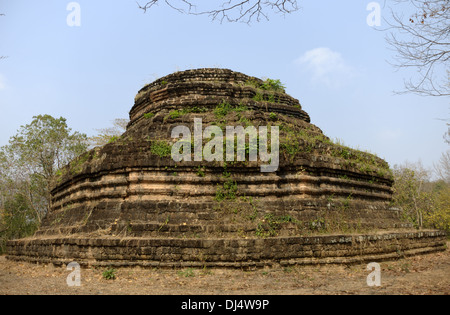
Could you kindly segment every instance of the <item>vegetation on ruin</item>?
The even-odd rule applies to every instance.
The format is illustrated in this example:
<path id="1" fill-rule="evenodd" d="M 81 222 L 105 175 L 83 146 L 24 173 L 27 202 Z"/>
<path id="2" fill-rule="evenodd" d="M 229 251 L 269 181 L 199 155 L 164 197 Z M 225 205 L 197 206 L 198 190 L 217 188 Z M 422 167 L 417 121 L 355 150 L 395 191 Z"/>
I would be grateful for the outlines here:
<path id="1" fill-rule="evenodd" d="M 343 160 L 341 165 L 358 169 L 360 172 L 375 176 L 392 178 L 392 173 L 387 163 L 374 155 L 370 153 L 350 148 L 342 143 L 340 140 L 333 141 L 321 133 L 310 129 L 304 128 L 300 130 L 287 123 L 281 123 L 280 128 L 280 152 L 284 152 L 291 161 L 300 154 L 305 153 L 313 153 L 323 155 L 329 155 Z"/>
<path id="2" fill-rule="evenodd" d="M 69 165 L 70 171 L 71 174 L 74 175 L 78 174 L 82 171 L 83 167 L 83 166 L 91 157 L 91 156 L 90 152 L 85 152 L 87 153 L 84 153 L 72 161 L 71 161 Z M 60 172 L 60 170 L 57 171 Z"/>
<path id="3" fill-rule="evenodd" d="M 245 82 L 245 86 L 250 86 L 258 90 L 273 92 L 285 93 L 285 87 L 283 83 L 279 80 L 270 79 L 266 79 L 266 80 L 261 82 L 256 80 L 249 80 Z"/>
<path id="4" fill-rule="evenodd" d="M 198 166 L 196 174 L 200 177 L 205 177 L 205 169 L 204 167 Z"/>
<path id="5" fill-rule="evenodd" d="M 97 135 L 92 136 L 88 138 L 88 142 L 91 148 L 95 147 L 99 147 L 111 142 L 118 140 L 121 135 L 125 132 L 127 125 L 129 121 L 128 119 L 119 118 L 112 120 L 112 127 L 96 129 Z"/>
<path id="6" fill-rule="evenodd" d="M 171 155 L 172 146 L 170 145 L 165 141 L 161 140 L 157 140 L 152 143 L 150 149 L 151 153 L 157 155 L 162 158 L 166 157 L 170 157 Z"/>
<path id="7" fill-rule="evenodd" d="M 224 101 L 218 105 L 216 107 L 213 111 L 214 114 L 217 119 L 221 120 L 225 118 L 229 113 L 233 112 L 240 113 L 248 110 L 248 107 L 244 105 L 232 105 Z"/>
<path id="8" fill-rule="evenodd" d="M 108 140 L 108 144 L 114 143 L 115 142 L 119 140 L 120 140 L 121 137 L 119 136 L 113 136 Z"/>
<path id="9" fill-rule="evenodd" d="M 283 83 L 278 79 L 274 80 L 275 79 L 266 79 L 260 87 L 262 88 L 260 89 L 284 93 L 285 91 L 285 87 Z"/>
<path id="10" fill-rule="evenodd" d="M 146 113 L 142 116 L 146 119 L 150 119 L 154 117 L 156 115 L 153 113 Z"/>
<path id="11" fill-rule="evenodd" d="M 308 220 L 307 219 L 299 220 L 293 215 L 267 212 L 259 207 L 259 198 L 254 198 L 247 196 L 241 196 L 234 198 L 220 200 L 220 206 L 215 210 L 222 212 L 231 222 L 246 225 L 247 232 L 242 231 L 238 234 L 243 237 L 253 237 L 264 238 L 281 236 L 286 234 L 300 236 L 337 233 L 362 233 L 369 232 L 373 228 L 363 225 L 360 219 L 355 217 L 355 213 L 352 209 L 352 202 L 353 198 L 351 194 L 346 197 L 329 197 L 327 201 L 328 205 L 328 210 L 322 210 L 318 211 L 317 215 Z"/>
<path id="12" fill-rule="evenodd" d="M 225 124 L 259 127 L 261 125 L 278 125 L 280 129 L 280 154 L 288 163 L 309 156 L 321 156 L 325 161 L 334 163 L 337 171 L 350 171 L 334 175 L 351 186 L 351 181 L 362 180 L 372 185 L 395 179 L 392 206 L 400 208 L 405 219 L 417 228 L 434 228 L 450 231 L 450 158 L 448 153 L 444 154 L 435 171 L 439 179 L 433 178 L 431 170 L 425 170 L 419 165 L 400 165 L 391 169 L 385 161 L 370 153 L 351 148 L 340 141 L 329 139 L 315 126 L 303 121 L 296 123 L 293 117 L 279 112 L 271 112 L 269 106 L 257 114 L 243 103 L 233 104 L 227 101 L 219 102 L 213 109 L 197 106 L 193 106 L 164 112 L 164 121 L 179 118 L 189 114 L 204 114 L 225 133 Z M 80 174 L 90 162 L 97 158 L 98 151 L 85 151 L 94 143 L 120 149 L 134 140 L 129 135 L 121 137 L 128 121 L 118 121 L 113 129 L 103 129 L 98 136 L 88 139 L 86 135 L 70 131 L 64 118 L 56 119 L 48 115 L 35 117 L 31 124 L 23 127 L 12 137 L 9 145 L 0 149 L 0 238 L 2 249 L 7 240 L 32 235 L 47 212 L 50 202 L 50 187 L 61 179 Z M 245 197 L 240 190 L 240 184 L 233 175 L 227 163 L 237 166 L 248 166 L 247 161 L 218 163 L 225 168 L 212 198 L 216 201 L 218 210 L 232 214 L 235 220 L 247 223 L 253 227 L 252 233 L 244 236 L 273 237 L 285 231 L 287 227 L 301 233 L 361 232 L 363 228 L 351 215 L 352 196 L 329 197 L 327 201 L 332 211 L 321 212 L 309 221 L 301 222 L 292 215 L 266 212 L 259 208 L 257 198 Z M 250 81 L 245 83 L 256 90 L 255 101 L 276 102 L 280 93 L 286 89 L 280 81 L 268 79 L 264 81 Z M 172 146 L 168 140 L 152 140 L 147 134 L 150 153 L 165 159 L 171 156 Z M 199 177 L 205 177 L 207 169 L 202 165 L 196 165 L 192 171 Z M 312 168 L 305 165 L 294 170 L 300 174 L 314 175 Z M 62 220 L 70 205 L 53 218 L 55 223 Z M 174 176 L 179 176 L 176 167 L 166 167 L 166 171 Z M 142 116 L 151 124 L 155 113 L 147 113 Z M 351 172 L 361 173 L 365 178 L 356 180 Z M 252 148 L 246 141 L 245 152 L 247 158 Z M 237 140 L 235 139 L 234 151 L 237 155 Z M 193 153 L 194 143 L 191 138 L 190 147 Z M 258 151 L 259 141 L 257 137 L 256 146 Z M 226 149 L 224 140 L 224 162 Z M 87 215 L 82 222 L 89 220 Z M 204 145 L 209 139 L 203 139 Z"/>
<path id="13" fill-rule="evenodd" d="M 217 187 L 215 199 L 217 202 L 221 202 L 225 200 L 234 200 L 237 198 L 238 192 L 238 185 L 236 181 L 231 178 L 231 173 L 227 171 L 227 162 L 225 162 L 223 166 L 224 170 L 222 174 L 222 178 L 226 180 L 222 185 L 218 184 Z"/>
<path id="14" fill-rule="evenodd" d="M 115 280 L 116 278 L 116 272 L 118 271 L 112 268 L 109 268 L 102 273 L 102 277 L 106 280 Z"/>
<path id="15" fill-rule="evenodd" d="M 283 224 L 292 223 L 301 226 L 302 223 L 289 215 L 280 216 L 276 216 L 270 213 L 265 215 L 257 224 L 257 227 L 255 233 L 256 236 L 264 238 L 269 237 L 274 237 L 278 236 L 279 231 Z"/>
<path id="16" fill-rule="evenodd" d="M 216 198 L 215 196 L 216 201 L 220 202 L 224 200 L 232 200 L 236 199 L 238 191 L 238 187 L 237 182 L 231 179 L 229 179 L 222 185 L 218 185 L 218 187 L 216 193 Z"/>
<path id="17" fill-rule="evenodd" d="M 181 109 L 174 110 L 170 111 L 168 115 L 166 117 L 165 115 L 164 121 L 166 121 L 170 119 L 176 119 L 183 116 L 187 114 L 194 113 L 203 113 L 208 111 L 208 109 L 203 107 L 195 106 L 190 106 L 192 107 L 188 107 Z"/>

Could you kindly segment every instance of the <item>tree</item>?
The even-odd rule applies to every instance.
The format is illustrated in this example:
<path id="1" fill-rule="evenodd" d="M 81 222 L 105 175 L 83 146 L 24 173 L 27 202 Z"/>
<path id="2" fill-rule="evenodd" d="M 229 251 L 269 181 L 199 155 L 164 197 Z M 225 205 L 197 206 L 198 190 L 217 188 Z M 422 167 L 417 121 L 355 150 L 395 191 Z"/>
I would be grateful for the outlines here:
<path id="1" fill-rule="evenodd" d="M 36 217 L 36 214 L 32 209 L 26 197 L 22 194 L 16 193 L 4 203 L 4 208 L 0 213 L 0 253 L 5 251 L 6 240 L 23 238 L 32 235 L 37 229 L 38 225 L 38 221 Z"/>
<path id="2" fill-rule="evenodd" d="M 416 228 L 434 228 L 444 230 L 450 233 L 450 182 L 446 180 L 440 179 L 436 181 L 430 181 L 431 176 L 431 172 L 423 168 L 422 164 L 420 163 L 405 163 L 402 165 L 394 167 L 394 180 L 395 178 L 393 200 L 394 204 L 402 210 L 404 218 L 410 221 Z M 448 154 L 442 157 L 440 163 L 434 167 L 439 168 L 448 172 Z"/>
<path id="3" fill-rule="evenodd" d="M 399 93 L 412 92 L 420 95 L 435 96 L 450 96 L 450 90 L 450 0 L 393 0 L 399 7 L 398 11 L 402 12 L 414 7 L 415 13 L 407 16 L 391 11 L 392 21 L 387 21 L 390 26 L 391 32 L 387 37 L 387 41 L 396 53 L 394 66 L 398 68 L 412 68 L 416 70 L 418 77 L 405 80 L 405 91 Z M 402 7 L 406 2 L 410 6 Z"/>
<path id="4" fill-rule="evenodd" d="M 65 118 L 56 119 L 49 115 L 40 115 L 33 118 L 31 124 L 21 127 L 16 135 L 10 138 L 9 145 L 0 148 L 0 177 L 2 200 L 3 205 L 17 195 L 23 196 L 26 200 L 28 205 L 34 212 L 39 223 L 47 212 L 51 204 L 50 191 L 56 177 L 56 172 L 86 150 L 88 145 L 86 135 L 76 132 L 72 133 L 66 122 Z"/>
<path id="5" fill-rule="evenodd" d="M 450 184 L 441 181 L 436 183 L 433 188 L 433 194 L 431 211 L 425 212 L 424 217 L 425 224 L 430 227 L 450 232 Z"/>
<path id="6" fill-rule="evenodd" d="M 258 22 L 262 19 L 268 20 L 268 11 L 273 11 L 277 13 L 288 14 L 298 10 L 297 1 L 295 0 L 239 0 L 235 1 L 231 0 L 222 0 L 222 6 L 209 9 L 205 9 L 198 12 L 194 10 L 197 6 L 194 4 L 194 0 L 164 0 L 165 4 L 174 9 L 180 12 L 195 15 L 209 15 L 214 20 L 233 22 L 242 22 L 251 23 L 254 19 Z M 148 1 L 143 5 L 138 4 L 140 8 L 144 10 L 144 12 L 163 1 L 161 0 Z M 207 6 L 212 1 L 203 1 L 202 5 Z"/>
<path id="7" fill-rule="evenodd" d="M 450 184 L 450 150 L 446 151 L 448 152 L 442 153 L 442 154 L 440 159 L 437 164 L 433 165 L 436 173 L 440 180 L 441 180 L 449 184 Z"/>
<path id="8" fill-rule="evenodd" d="M 395 180 L 393 190 L 394 190 L 393 199 L 394 203 L 402 209 L 404 218 L 413 223 L 418 228 L 423 228 L 423 215 L 427 210 L 430 205 L 431 196 L 426 189 L 426 183 L 429 182 L 430 176 L 429 171 L 425 170 L 420 162 L 413 164 L 409 163 L 394 166 L 393 172 Z"/>
<path id="9" fill-rule="evenodd" d="M 92 146 L 102 146 L 108 143 L 113 139 L 121 136 L 126 130 L 127 124 L 128 126 L 129 119 L 118 118 L 113 121 L 113 127 L 97 129 L 98 135 L 89 138 L 89 144 Z"/>

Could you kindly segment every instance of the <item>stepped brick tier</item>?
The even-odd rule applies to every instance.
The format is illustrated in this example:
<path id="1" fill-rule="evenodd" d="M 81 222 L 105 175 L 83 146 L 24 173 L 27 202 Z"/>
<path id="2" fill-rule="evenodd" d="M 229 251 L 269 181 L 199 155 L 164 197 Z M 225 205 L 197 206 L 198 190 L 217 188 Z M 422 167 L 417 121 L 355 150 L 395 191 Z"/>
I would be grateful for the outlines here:
<path id="1" fill-rule="evenodd" d="M 286 94 L 279 81 L 263 80 L 226 69 L 199 69 L 175 73 L 157 80 L 141 89 L 136 97 L 126 132 L 120 137 L 114 138 L 105 146 L 96 148 L 79 157 L 61 170 L 53 188 L 51 209 L 33 237 L 8 242 L 8 259 L 59 264 L 75 261 L 81 264 L 123 266 L 213 266 L 238 267 L 280 264 L 332 263 L 346 263 L 387 259 L 409 255 L 445 250 L 446 234 L 435 230 L 415 231 L 400 218 L 400 210 L 392 206 L 392 174 L 387 163 L 373 154 L 352 149 L 331 141 L 313 124 L 297 99 Z M 202 118 L 202 127 L 219 126 L 225 132 L 226 126 L 279 126 L 279 168 L 273 172 L 261 172 L 262 161 L 204 161 L 173 161 L 170 148 L 180 139 L 172 138 L 172 130 L 178 126 L 185 126 L 194 131 L 194 118 Z M 211 139 L 203 139 L 203 145 Z M 189 146 L 195 148 L 192 140 Z"/>

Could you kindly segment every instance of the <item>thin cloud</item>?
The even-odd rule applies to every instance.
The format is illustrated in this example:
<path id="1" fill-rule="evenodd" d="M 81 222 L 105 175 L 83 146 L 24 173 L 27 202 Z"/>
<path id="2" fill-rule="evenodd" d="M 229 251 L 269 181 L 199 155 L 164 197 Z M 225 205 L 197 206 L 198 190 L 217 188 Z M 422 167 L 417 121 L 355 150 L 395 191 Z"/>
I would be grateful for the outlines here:
<path id="1" fill-rule="evenodd" d="M 341 54 L 326 47 L 321 47 L 306 52 L 301 56 L 295 60 L 295 64 L 311 72 L 311 79 L 314 84 L 323 84 L 330 88 L 339 88 L 344 85 L 356 75 L 356 70 L 345 62 L 345 61 Z"/>

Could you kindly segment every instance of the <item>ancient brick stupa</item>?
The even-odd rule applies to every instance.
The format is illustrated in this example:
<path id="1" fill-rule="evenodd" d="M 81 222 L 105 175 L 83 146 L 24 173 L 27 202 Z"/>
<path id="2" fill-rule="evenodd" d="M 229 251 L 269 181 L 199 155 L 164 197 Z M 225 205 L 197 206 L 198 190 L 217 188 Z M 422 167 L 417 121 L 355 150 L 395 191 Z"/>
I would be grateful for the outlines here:
<path id="1" fill-rule="evenodd" d="M 8 259 L 60 264 L 75 261 L 81 264 L 113 266 L 198 266 L 247 267 L 279 264 L 346 263 L 378 260 L 445 249 L 445 234 L 438 231 L 416 231 L 401 220 L 399 210 L 391 206 L 393 180 L 388 164 L 374 155 L 345 147 L 330 141 L 310 119 L 297 100 L 286 94 L 279 81 L 260 79 L 224 69 L 201 69 L 174 73 L 157 80 L 141 89 L 130 112 L 130 122 L 126 132 L 120 137 L 79 157 L 62 170 L 53 190 L 51 209 L 36 234 L 30 238 L 8 242 Z M 181 126 L 195 134 L 194 121 L 201 121 L 201 130 L 214 126 L 219 127 L 225 136 L 227 127 L 267 127 L 269 135 L 272 127 L 279 127 L 279 156 L 263 160 L 261 155 L 255 160 L 249 160 L 251 149 L 265 145 L 260 133 L 255 144 L 249 141 L 240 152 L 237 146 L 235 154 L 246 153 L 245 160 L 206 161 L 191 137 L 184 139 L 183 154 L 191 149 L 192 158 L 176 162 L 171 154 L 173 146 L 181 139 L 172 137 L 174 128 Z M 275 141 L 273 133 L 267 140 L 268 152 Z M 199 147 L 205 147 L 210 139 L 204 137 Z M 272 170 L 263 170 L 269 163 L 277 167 Z M 229 142 L 232 147 L 238 140 Z"/>

